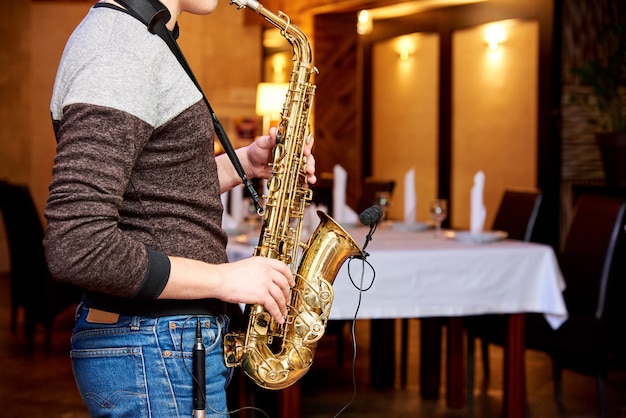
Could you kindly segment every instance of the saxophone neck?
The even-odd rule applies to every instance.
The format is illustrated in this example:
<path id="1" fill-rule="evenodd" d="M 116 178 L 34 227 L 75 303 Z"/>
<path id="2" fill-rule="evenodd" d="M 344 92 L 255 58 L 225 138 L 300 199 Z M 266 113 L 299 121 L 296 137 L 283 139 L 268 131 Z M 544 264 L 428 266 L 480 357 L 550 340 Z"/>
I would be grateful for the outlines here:
<path id="1" fill-rule="evenodd" d="M 305 63 L 312 63 L 312 57 L 311 44 L 306 34 L 297 26 L 292 24 L 288 15 L 281 11 L 276 14 L 265 8 L 260 2 L 253 0 L 231 0 L 229 4 L 236 5 L 238 9 L 244 8 L 248 8 L 256 12 L 262 16 L 271 24 L 275 27 L 280 30 L 282 36 L 290 43 L 294 50 L 294 55 L 296 56 L 296 60 Z M 316 73 L 316 70 L 311 71 Z"/>

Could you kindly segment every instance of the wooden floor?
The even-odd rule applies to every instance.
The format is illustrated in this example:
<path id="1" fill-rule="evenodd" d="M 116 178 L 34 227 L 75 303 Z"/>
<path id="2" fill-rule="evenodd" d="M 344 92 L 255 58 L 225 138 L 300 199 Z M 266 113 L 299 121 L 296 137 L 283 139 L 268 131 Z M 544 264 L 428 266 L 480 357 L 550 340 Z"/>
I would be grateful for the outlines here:
<path id="1" fill-rule="evenodd" d="M 394 389 L 378 390 L 369 387 L 369 321 L 359 321 L 356 326 L 357 342 L 357 353 L 354 371 L 356 390 L 354 400 L 350 403 L 353 393 L 352 351 L 348 326 L 343 336 L 346 342 L 343 365 L 338 366 L 336 356 L 336 336 L 326 335 L 318 347 L 313 367 L 302 380 L 302 417 L 307 418 L 335 417 L 344 406 L 349 405 L 339 416 L 344 418 L 363 417 L 401 418 L 408 417 L 476 417 L 485 418 L 501 416 L 502 396 L 502 349 L 494 347 L 491 351 L 492 378 L 484 385 L 479 359 L 477 365 L 476 387 L 473 407 L 450 409 L 445 406 L 445 372 L 443 374 L 440 400 L 426 401 L 421 399 L 419 389 L 419 342 L 416 338 L 419 334 L 419 320 L 411 320 L 410 326 L 411 343 L 406 387 L 401 388 L 397 377 Z M 88 416 L 74 385 L 68 354 L 73 312 L 69 309 L 56 320 L 51 355 L 45 356 L 42 351 L 42 332 L 39 333 L 35 353 L 25 354 L 23 334 L 11 335 L 9 328 L 9 303 L 8 278 L 0 275 L 0 417 L 17 418 L 84 418 Z M 526 351 L 527 389 L 527 417 L 548 418 L 556 417 L 587 418 L 596 416 L 596 395 L 594 379 L 569 372 L 564 373 L 564 411 L 559 411 L 553 399 L 550 360 L 541 353 Z M 609 400 L 611 417 L 626 418 L 626 371 L 615 369 L 609 374 Z"/>

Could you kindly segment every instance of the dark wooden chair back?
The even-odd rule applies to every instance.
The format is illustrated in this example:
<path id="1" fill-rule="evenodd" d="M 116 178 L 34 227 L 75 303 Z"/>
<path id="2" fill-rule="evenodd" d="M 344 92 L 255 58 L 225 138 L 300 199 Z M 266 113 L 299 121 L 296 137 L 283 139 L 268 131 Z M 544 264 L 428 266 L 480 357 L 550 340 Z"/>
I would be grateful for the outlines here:
<path id="1" fill-rule="evenodd" d="M 548 352 L 552 356 L 556 399 L 562 405 L 562 369 L 566 368 L 585 374 L 595 376 L 598 390 L 598 411 L 601 418 L 608 417 L 608 408 L 606 392 L 610 334 L 623 334 L 623 321 L 618 320 L 615 329 L 608 326 L 610 318 L 606 317 L 607 296 L 614 281 L 621 279 L 611 272 L 616 258 L 616 249 L 623 234 L 626 209 L 626 200 L 602 195 L 582 195 L 578 200 L 560 257 L 560 265 L 567 285 L 563 293 L 569 316 L 568 320 L 555 332 L 555 346 Z M 623 304 L 623 294 L 618 303 Z"/>
<path id="2" fill-rule="evenodd" d="M 594 316 L 599 319 L 604 315 L 606 297 L 618 240 L 622 234 L 625 219 L 626 203 L 623 199 L 598 195 L 582 195 L 577 202 L 570 226 L 560 257 L 560 265 L 567 284 L 564 295 L 568 311 L 572 315 Z"/>
<path id="3" fill-rule="evenodd" d="M 542 195 L 540 191 L 536 190 L 515 190 L 507 189 L 504 193 L 493 224 L 492 229 L 506 231 L 511 239 L 527 241 L 531 242 L 542 199 Z"/>

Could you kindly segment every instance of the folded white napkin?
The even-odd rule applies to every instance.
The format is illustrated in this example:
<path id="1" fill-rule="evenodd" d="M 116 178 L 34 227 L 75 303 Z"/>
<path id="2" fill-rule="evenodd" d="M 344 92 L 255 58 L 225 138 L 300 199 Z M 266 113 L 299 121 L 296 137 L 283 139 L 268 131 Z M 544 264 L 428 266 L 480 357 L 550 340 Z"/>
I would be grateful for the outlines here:
<path id="1" fill-rule="evenodd" d="M 404 223 L 411 224 L 415 223 L 416 218 L 417 198 L 415 190 L 415 171 L 413 167 L 405 174 L 404 183 Z"/>
<path id="2" fill-rule="evenodd" d="M 302 233 L 301 237 L 302 241 L 306 241 L 310 236 L 316 228 L 320 222 L 317 212 L 318 210 L 326 213 L 327 209 L 324 205 L 318 205 L 313 203 L 305 208 L 302 225 Z"/>
<path id="3" fill-rule="evenodd" d="M 220 198 L 224 209 L 223 211 L 222 224 L 222 228 L 227 231 L 231 231 L 236 229 L 237 225 L 233 218 L 230 214 L 228 208 L 228 202 L 229 192 L 225 192 L 220 195 Z"/>
<path id="4" fill-rule="evenodd" d="M 224 210 L 222 221 L 222 226 L 224 230 L 236 230 L 240 225 L 244 217 L 244 212 L 243 185 L 240 185 L 235 187 L 228 192 L 222 193 L 220 196 Z"/>
<path id="5" fill-rule="evenodd" d="M 244 218 L 246 213 L 245 201 L 243 197 L 244 189 L 243 184 L 230 190 L 230 209 L 231 215 L 237 223 L 237 225 L 240 225 Z"/>
<path id="6" fill-rule="evenodd" d="M 335 165 L 333 171 L 333 217 L 339 224 L 355 224 L 360 220 L 358 216 L 346 203 L 347 173 L 345 169 L 339 165 Z"/>
<path id="7" fill-rule="evenodd" d="M 484 185 L 485 177 L 484 173 L 482 171 L 478 171 L 474 177 L 474 183 L 471 190 L 470 203 L 470 232 L 477 234 L 483 231 L 486 214 L 486 209 L 483 202 Z"/>

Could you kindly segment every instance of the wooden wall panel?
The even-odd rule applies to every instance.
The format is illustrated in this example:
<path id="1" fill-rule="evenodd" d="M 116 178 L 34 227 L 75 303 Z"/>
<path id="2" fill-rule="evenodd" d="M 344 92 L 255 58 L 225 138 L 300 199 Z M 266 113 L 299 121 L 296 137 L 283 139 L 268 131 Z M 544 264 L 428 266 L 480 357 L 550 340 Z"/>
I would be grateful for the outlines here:
<path id="1" fill-rule="evenodd" d="M 564 3 L 562 14 L 562 78 L 563 82 L 562 103 L 562 148 L 563 162 L 561 175 L 564 182 L 604 181 L 604 174 L 599 151 L 595 139 L 595 134 L 598 127 L 594 122 L 596 118 L 595 107 L 589 104 L 595 101 L 591 87 L 579 85 L 574 69 L 582 66 L 592 59 L 597 60 L 611 55 L 607 50 L 607 44 L 603 38 L 605 28 L 616 25 L 622 28 L 626 27 L 626 7 L 623 2 L 616 2 L 612 0 L 571 0 Z"/>
<path id="2" fill-rule="evenodd" d="M 335 164 L 339 164 L 345 168 L 348 173 L 349 181 L 347 200 L 349 204 L 353 205 L 359 194 L 363 171 L 362 162 L 362 142 L 360 137 L 359 110 L 359 77 L 357 73 L 357 53 L 358 39 L 356 31 L 356 14 L 319 15 L 315 19 L 314 28 L 315 38 L 314 59 L 320 73 L 314 78 L 317 89 L 315 100 L 315 152 L 318 172 L 321 174 L 327 172 L 332 173 Z"/>

